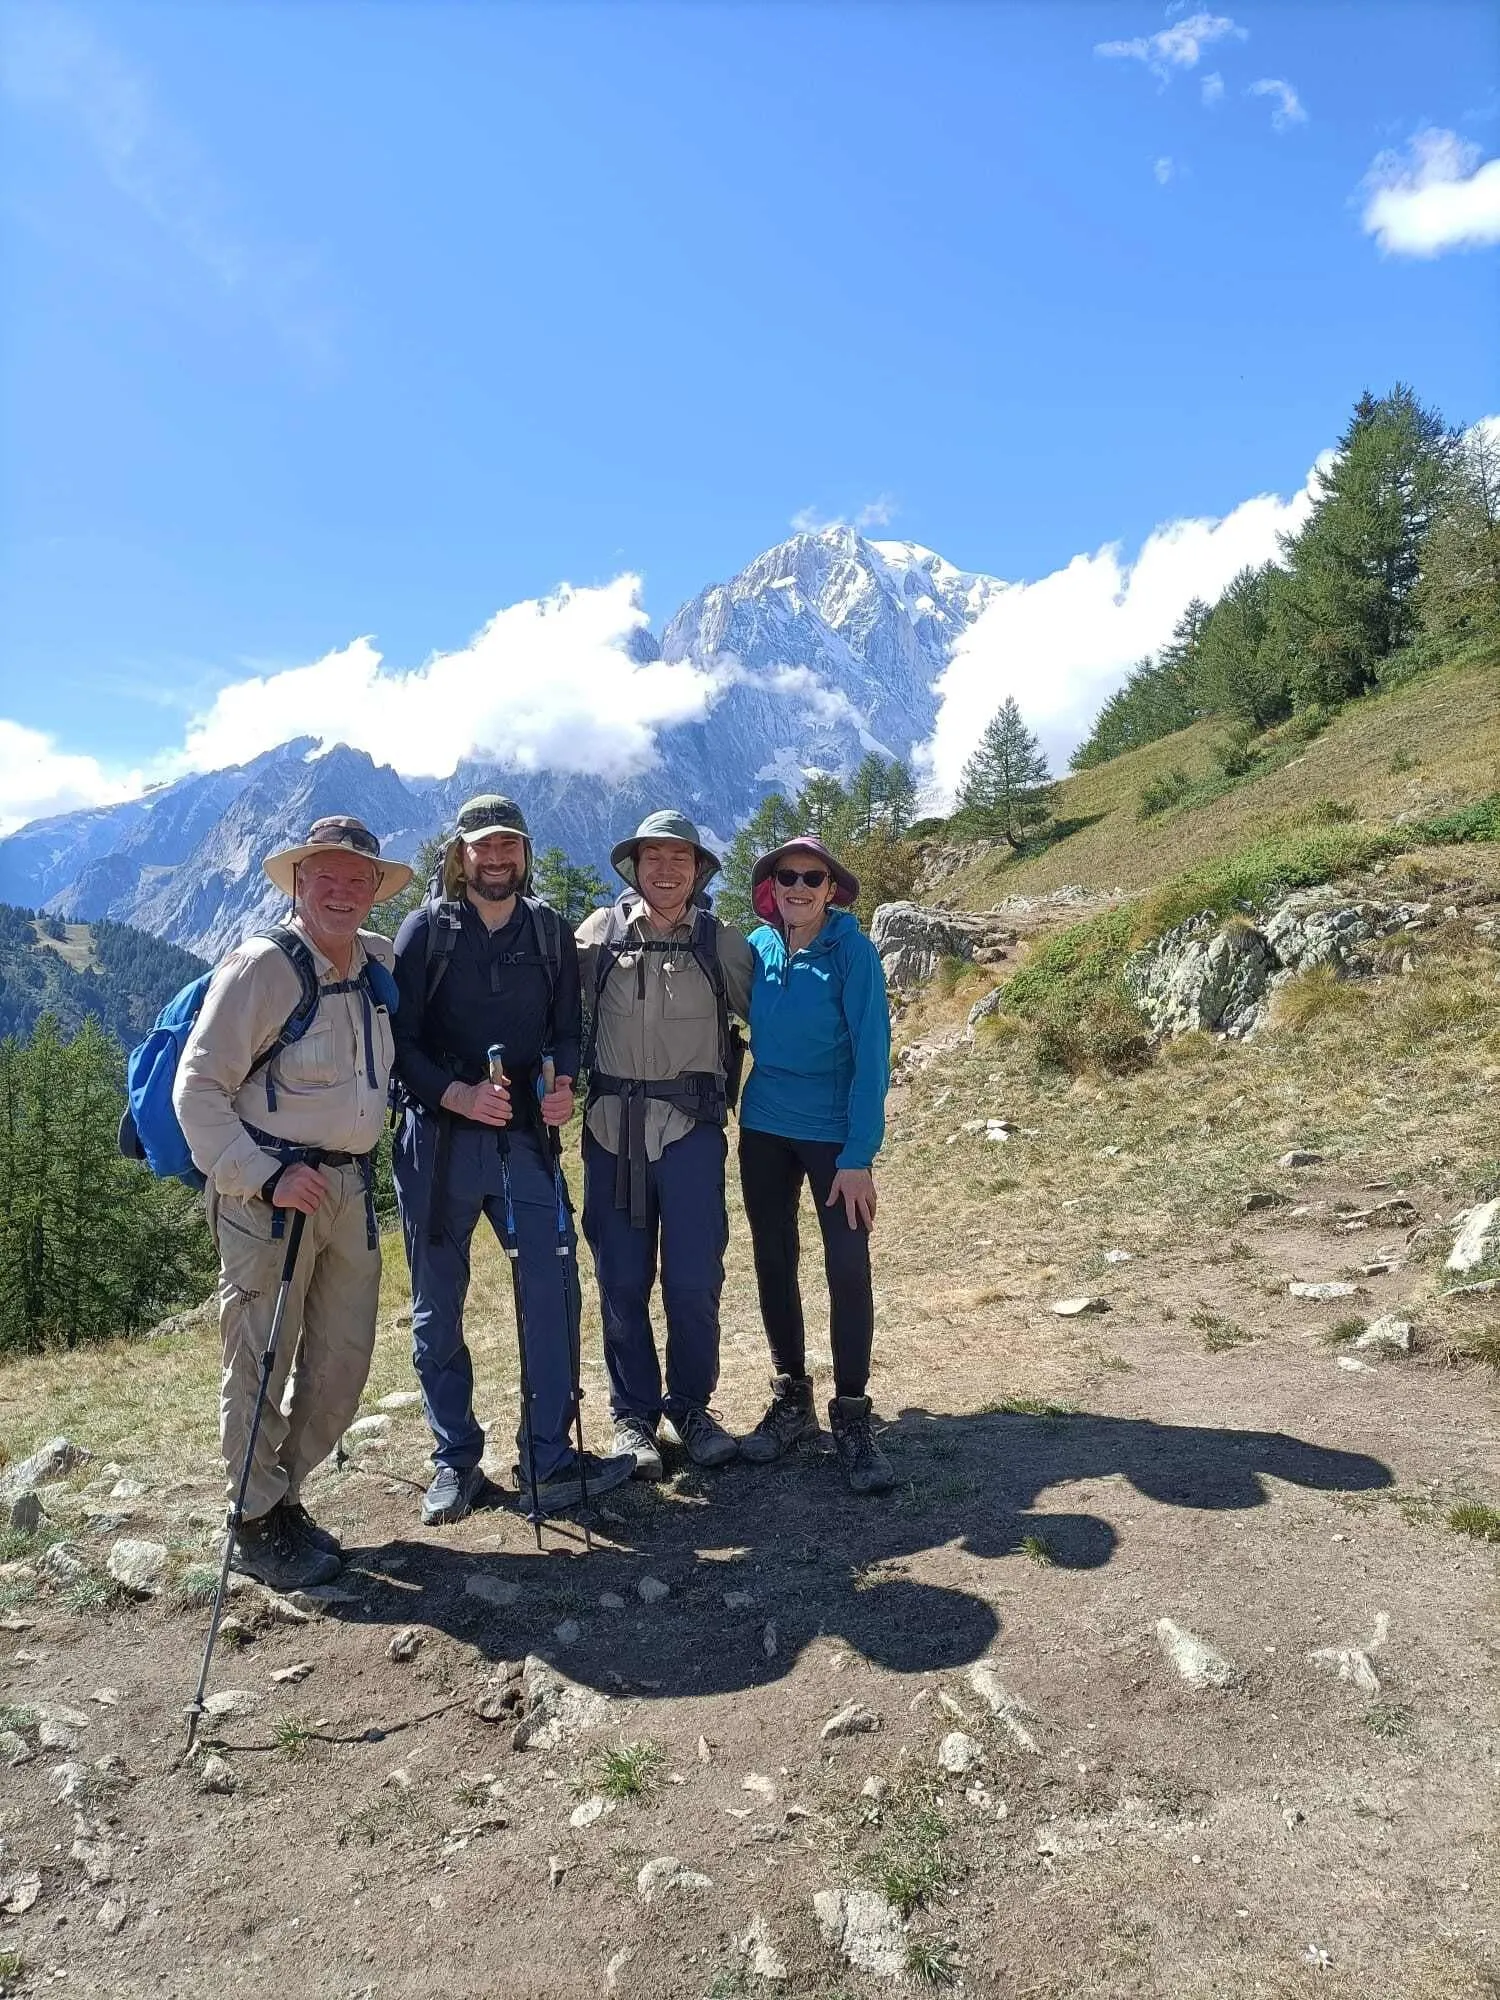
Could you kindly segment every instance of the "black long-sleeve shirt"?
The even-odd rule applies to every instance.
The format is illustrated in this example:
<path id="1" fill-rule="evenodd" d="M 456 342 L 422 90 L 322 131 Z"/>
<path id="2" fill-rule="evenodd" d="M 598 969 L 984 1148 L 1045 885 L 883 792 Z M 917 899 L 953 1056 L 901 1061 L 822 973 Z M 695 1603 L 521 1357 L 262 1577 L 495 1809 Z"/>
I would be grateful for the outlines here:
<path id="1" fill-rule="evenodd" d="M 537 961 L 545 957 L 544 942 L 529 910 L 518 900 L 515 913 L 505 927 L 491 933 L 468 901 L 460 903 L 461 930 L 431 1004 L 427 1004 L 429 910 L 425 905 L 406 916 L 395 945 L 399 1005 L 393 1022 L 396 1072 L 409 1094 L 433 1113 L 440 1109 L 442 1094 L 452 1082 L 474 1083 L 487 1077 L 487 1049 L 496 1042 L 504 1044 L 508 1074 L 534 1073 L 543 1053 L 553 1054 L 559 1076 L 577 1077 L 581 1043 L 581 1003 L 577 948 L 570 928 L 559 920 L 562 953 L 549 1009 L 546 965 L 507 963 L 509 954 L 522 953 Z"/>

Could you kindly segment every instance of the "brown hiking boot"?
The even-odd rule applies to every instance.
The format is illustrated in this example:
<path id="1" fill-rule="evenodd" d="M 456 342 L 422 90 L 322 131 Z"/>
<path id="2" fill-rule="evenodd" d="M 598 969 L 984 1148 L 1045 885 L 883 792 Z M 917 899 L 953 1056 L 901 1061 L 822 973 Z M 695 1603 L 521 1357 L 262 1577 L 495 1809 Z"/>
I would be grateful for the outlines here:
<path id="1" fill-rule="evenodd" d="M 329 1583 L 341 1572 L 341 1559 L 306 1539 L 285 1500 L 262 1516 L 242 1521 L 231 1566 L 238 1573 L 247 1574 L 279 1594 Z"/>
<path id="2" fill-rule="evenodd" d="M 894 1469 L 873 1436 L 870 1398 L 860 1397 L 835 1397 L 828 1406 L 829 1422 L 841 1467 L 851 1492 L 863 1495 L 888 1491 L 895 1483 Z"/>
<path id="3" fill-rule="evenodd" d="M 795 1378 L 788 1375 L 777 1375 L 772 1378 L 772 1400 L 756 1428 L 740 1440 L 740 1455 L 749 1462 L 759 1464 L 771 1463 L 793 1449 L 800 1441 L 817 1439 L 819 1424 L 813 1400 L 813 1386 L 810 1378 Z"/>

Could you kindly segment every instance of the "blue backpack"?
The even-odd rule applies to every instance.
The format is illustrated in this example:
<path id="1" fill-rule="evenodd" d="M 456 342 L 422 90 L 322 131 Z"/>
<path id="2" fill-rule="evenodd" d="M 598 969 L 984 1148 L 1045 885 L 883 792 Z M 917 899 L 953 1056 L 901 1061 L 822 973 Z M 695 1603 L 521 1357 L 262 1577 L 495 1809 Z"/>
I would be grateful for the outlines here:
<path id="1" fill-rule="evenodd" d="M 171 1098 L 180 1056 L 197 1018 L 213 973 L 209 972 L 188 983 L 164 1005 L 148 1037 L 130 1052 L 127 1064 L 127 1105 L 119 1126 L 119 1150 L 126 1158 L 142 1160 L 157 1178 L 173 1178 L 200 1190 L 205 1179 L 195 1166 Z M 270 1046 L 257 1057 L 247 1075 L 256 1074 L 307 1033 L 318 1010 L 322 990 L 310 949 L 297 933 L 280 924 L 264 933 L 285 955 L 298 975 L 300 990 L 297 1005 Z M 376 1004 L 395 1012 L 395 983 L 386 966 L 371 959 L 365 969 L 365 983 Z"/>

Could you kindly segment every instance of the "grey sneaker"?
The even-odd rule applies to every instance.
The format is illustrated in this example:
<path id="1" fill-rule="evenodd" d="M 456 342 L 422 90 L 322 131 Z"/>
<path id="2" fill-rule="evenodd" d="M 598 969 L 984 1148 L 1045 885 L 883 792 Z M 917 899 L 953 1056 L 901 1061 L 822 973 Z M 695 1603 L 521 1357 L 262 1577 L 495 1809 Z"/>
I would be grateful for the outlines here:
<path id="1" fill-rule="evenodd" d="M 871 1422 L 871 1403 L 868 1397 L 835 1397 L 828 1406 L 829 1422 L 841 1467 L 851 1492 L 862 1495 L 888 1491 L 895 1483 L 894 1469 L 874 1438 Z"/>
<path id="2" fill-rule="evenodd" d="M 612 1455 L 632 1456 L 634 1467 L 633 1478 L 656 1482 L 663 1477 L 663 1464 L 655 1430 L 646 1418 L 631 1413 L 615 1418 L 610 1450 Z"/>
<path id="3" fill-rule="evenodd" d="M 242 1522 L 231 1564 L 233 1570 L 252 1577 L 279 1594 L 329 1583 L 341 1572 L 341 1559 L 317 1547 L 304 1537 L 284 1500 L 262 1516 Z"/>
<path id="4" fill-rule="evenodd" d="M 292 1522 L 295 1531 L 307 1545 L 336 1557 L 342 1562 L 344 1553 L 341 1543 L 334 1534 L 316 1522 L 301 1502 L 288 1496 L 282 1503 L 283 1509 Z"/>
<path id="5" fill-rule="evenodd" d="M 791 1450 L 804 1439 L 814 1439 L 820 1434 L 811 1379 L 777 1375 L 772 1378 L 772 1400 L 756 1428 L 740 1440 L 740 1455 L 749 1462 L 760 1464 L 772 1462 Z"/>
<path id="6" fill-rule="evenodd" d="M 423 1526 L 445 1525 L 460 1521 L 477 1508 L 498 1504 L 499 1491 L 477 1465 L 462 1469 L 440 1465 L 423 1498 L 421 1517 Z"/>
<path id="7" fill-rule="evenodd" d="M 533 1511 L 542 1514 L 560 1512 L 579 1505 L 584 1497 L 585 1484 L 589 1502 L 629 1480 L 635 1473 L 636 1459 L 627 1453 L 605 1457 L 585 1453 L 581 1470 L 578 1455 L 574 1451 L 553 1473 L 538 1481 L 534 1509 L 531 1488 L 524 1476 L 517 1470 L 518 1500 L 521 1511 L 529 1517 Z"/>
<path id="8" fill-rule="evenodd" d="M 722 1467 L 739 1455 L 739 1443 L 705 1407 L 690 1407 L 675 1418 L 664 1418 L 670 1439 L 680 1444 L 694 1464 L 707 1468 Z"/>

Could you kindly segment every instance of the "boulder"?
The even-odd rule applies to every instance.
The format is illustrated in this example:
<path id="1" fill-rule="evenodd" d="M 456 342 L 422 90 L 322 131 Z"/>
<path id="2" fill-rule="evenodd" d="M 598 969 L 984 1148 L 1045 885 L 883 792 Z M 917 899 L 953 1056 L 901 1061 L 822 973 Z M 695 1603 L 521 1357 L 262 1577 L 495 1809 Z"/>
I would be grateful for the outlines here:
<path id="1" fill-rule="evenodd" d="M 1240 1677 L 1237 1668 L 1199 1637 L 1167 1617 L 1157 1620 L 1156 1633 L 1163 1654 L 1187 1683 L 1196 1688 L 1226 1689 L 1235 1685 Z"/>
<path id="2" fill-rule="evenodd" d="M 27 1458 L 0 1471 L 0 1502 L 10 1502 L 73 1470 L 93 1456 L 88 1450 L 73 1443 L 63 1435 L 46 1442 Z"/>
<path id="3" fill-rule="evenodd" d="M 1357 1350 L 1384 1350 L 1405 1353 L 1410 1351 L 1413 1329 L 1410 1321 L 1388 1314 L 1375 1319 L 1352 1342 Z"/>
<path id="4" fill-rule="evenodd" d="M 878 1891 L 867 1889 L 819 1891 L 814 1897 L 814 1911 L 824 1942 L 836 1949 L 856 1968 L 885 1979 L 902 1978 L 906 1963 L 906 1933 L 898 1910 Z"/>
<path id="5" fill-rule="evenodd" d="M 894 990 L 909 989 L 930 979 L 942 958 L 973 960 L 973 944 L 967 928 L 945 914 L 905 900 L 877 906 L 871 921 L 870 936 L 881 959 L 887 985 Z"/>
<path id="6" fill-rule="evenodd" d="M 1353 902 L 1331 884 L 1290 893 L 1263 925 L 1264 938 L 1282 969 L 1292 972 L 1327 966 L 1337 971 L 1361 973 L 1373 970 L 1373 954 L 1368 948 L 1393 932 L 1417 930 L 1427 920 L 1429 904 L 1386 904 L 1365 900 Z"/>
<path id="7" fill-rule="evenodd" d="M 1270 979 L 1278 965 L 1262 933 L 1246 923 L 1222 927 L 1214 912 L 1204 912 L 1185 921 L 1127 960 L 1124 980 L 1157 1035 L 1173 1037 L 1194 1031 L 1219 1032 L 1238 1038 L 1248 1034 L 1259 1021 Z"/>
<path id="8" fill-rule="evenodd" d="M 1466 1274 L 1491 1264 L 1500 1264 L 1500 1197 L 1469 1210 L 1462 1219 L 1459 1233 L 1444 1266 L 1448 1271 Z"/>
<path id="9" fill-rule="evenodd" d="M 161 1588 L 168 1562 L 168 1551 L 164 1544 L 148 1540 L 122 1539 L 113 1543 L 108 1560 L 109 1573 L 123 1588 L 139 1596 L 154 1596 Z"/>

